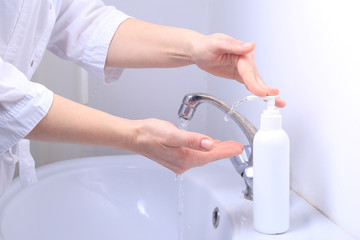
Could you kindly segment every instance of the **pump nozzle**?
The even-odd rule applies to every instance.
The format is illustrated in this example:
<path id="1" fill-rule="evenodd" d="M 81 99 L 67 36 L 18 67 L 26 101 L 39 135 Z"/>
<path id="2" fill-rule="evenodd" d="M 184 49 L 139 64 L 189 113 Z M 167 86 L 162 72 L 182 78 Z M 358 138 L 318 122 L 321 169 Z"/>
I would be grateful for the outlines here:
<path id="1" fill-rule="evenodd" d="M 239 105 L 246 102 L 256 100 L 263 100 L 267 102 L 267 109 L 275 110 L 275 99 L 280 96 L 278 95 L 272 96 L 258 97 L 260 96 L 250 95 L 252 96 L 248 96 L 238 101 L 233 104 L 232 108 L 224 118 L 226 122 L 227 121 L 228 121 L 230 117 Z"/>

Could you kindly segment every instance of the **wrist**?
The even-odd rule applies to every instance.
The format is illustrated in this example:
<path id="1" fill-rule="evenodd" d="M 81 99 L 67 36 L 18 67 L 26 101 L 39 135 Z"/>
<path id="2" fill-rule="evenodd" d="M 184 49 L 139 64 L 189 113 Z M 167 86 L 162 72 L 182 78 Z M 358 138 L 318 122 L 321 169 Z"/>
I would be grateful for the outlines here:
<path id="1" fill-rule="evenodd" d="M 117 118 L 118 121 L 116 121 L 112 131 L 113 131 L 113 136 L 110 141 L 109 146 L 121 150 L 125 150 L 134 152 L 138 152 L 138 140 L 142 127 L 142 120 L 133 120 L 121 118 Z"/>
<path id="2" fill-rule="evenodd" d="M 188 38 L 189 40 L 189 46 L 188 57 L 191 64 L 196 64 L 199 57 L 198 55 L 199 49 L 199 48 L 206 37 L 207 36 L 197 32 L 193 32 L 192 36 Z"/>

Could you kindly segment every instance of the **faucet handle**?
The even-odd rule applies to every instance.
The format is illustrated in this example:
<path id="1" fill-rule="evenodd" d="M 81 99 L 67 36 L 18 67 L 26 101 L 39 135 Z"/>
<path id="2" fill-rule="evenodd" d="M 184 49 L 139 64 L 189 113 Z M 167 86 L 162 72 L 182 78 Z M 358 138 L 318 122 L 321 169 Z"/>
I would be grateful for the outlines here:
<path id="1" fill-rule="evenodd" d="M 253 200 L 253 168 L 252 153 L 252 149 L 250 145 L 245 145 L 244 147 L 244 151 L 239 155 L 237 155 L 231 158 L 231 161 L 235 169 L 241 176 L 244 180 L 246 185 L 246 189 L 243 191 L 244 195 L 245 198 L 249 200 Z"/>
<path id="2" fill-rule="evenodd" d="M 238 173 L 242 176 L 243 176 L 245 168 L 251 163 L 252 165 L 252 149 L 250 145 L 245 145 L 244 148 L 243 152 L 239 155 L 236 155 L 230 159 L 234 167 Z"/>

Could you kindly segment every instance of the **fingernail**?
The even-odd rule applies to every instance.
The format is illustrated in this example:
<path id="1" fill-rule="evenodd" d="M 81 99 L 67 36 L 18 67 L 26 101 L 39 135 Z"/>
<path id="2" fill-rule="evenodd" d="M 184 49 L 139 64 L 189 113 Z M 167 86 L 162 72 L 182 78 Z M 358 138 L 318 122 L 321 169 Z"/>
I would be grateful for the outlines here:
<path id="1" fill-rule="evenodd" d="M 245 44 L 244 42 L 242 46 L 245 48 L 249 48 L 253 47 L 253 43 L 249 42 L 245 42 Z"/>
<path id="2" fill-rule="evenodd" d="M 212 141 L 208 139 L 202 139 L 201 142 L 201 147 L 206 150 L 211 150 L 212 148 Z"/>

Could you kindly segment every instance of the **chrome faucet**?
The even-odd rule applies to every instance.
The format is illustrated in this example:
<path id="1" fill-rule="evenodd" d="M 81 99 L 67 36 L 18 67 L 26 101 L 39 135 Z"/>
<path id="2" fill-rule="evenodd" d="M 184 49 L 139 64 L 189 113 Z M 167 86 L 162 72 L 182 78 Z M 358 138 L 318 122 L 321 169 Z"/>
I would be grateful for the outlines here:
<path id="1" fill-rule="evenodd" d="M 237 155 L 231 158 L 231 161 L 235 169 L 243 178 L 246 184 L 246 188 L 243 192 L 246 199 L 251 200 L 253 199 L 253 170 L 252 149 L 254 136 L 257 131 L 256 127 L 250 122 L 245 118 L 235 111 L 230 116 L 235 122 L 242 130 L 246 137 L 248 141 L 249 145 L 244 146 L 244 150 L 241 155 Z M 187 120 L 191 120 L 198 106 L 202 103 L 207 102 L 215 106 L 227 114 L 231 111 L 231 107 L 225 103 L 221 101 L 210 95 L 202 93 L 192 93 L 184 96 L 183 101 L 179 109 L 178 114 L 180 118 Z"/>

